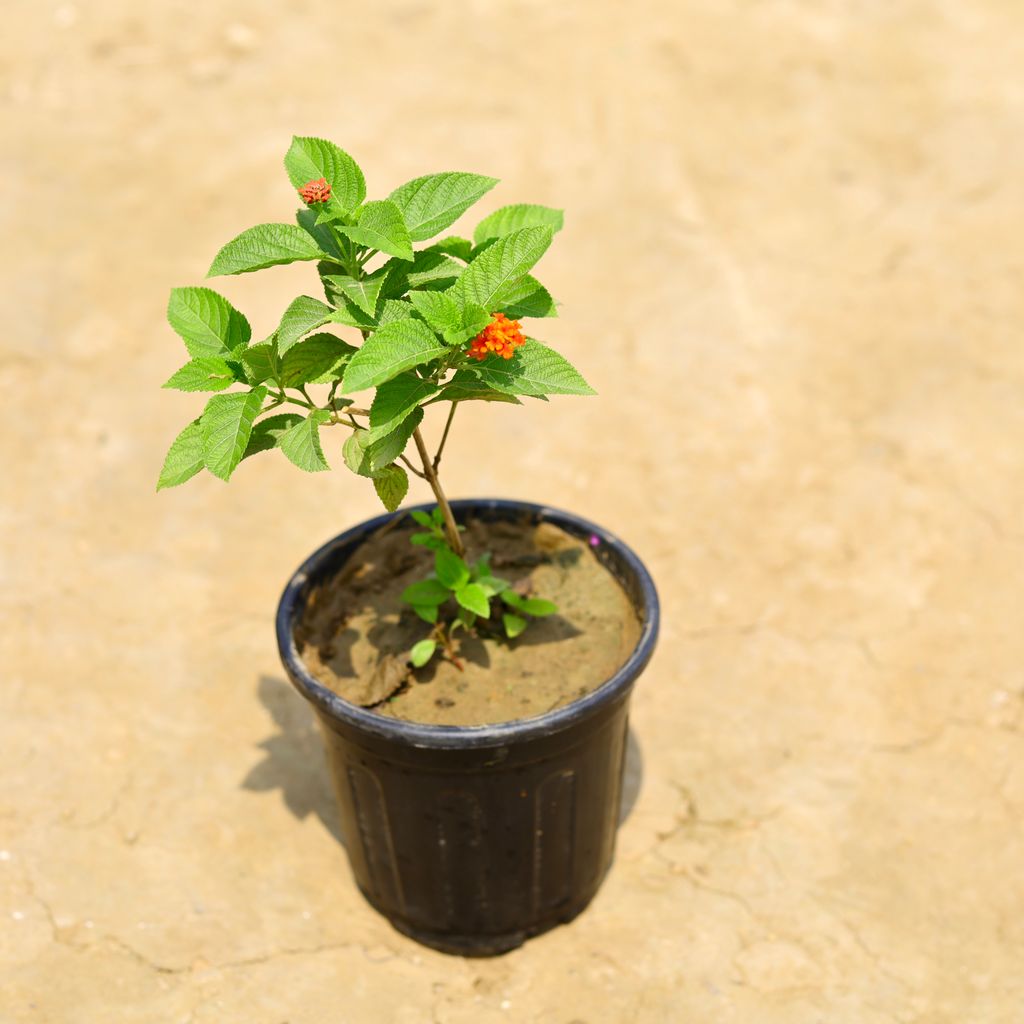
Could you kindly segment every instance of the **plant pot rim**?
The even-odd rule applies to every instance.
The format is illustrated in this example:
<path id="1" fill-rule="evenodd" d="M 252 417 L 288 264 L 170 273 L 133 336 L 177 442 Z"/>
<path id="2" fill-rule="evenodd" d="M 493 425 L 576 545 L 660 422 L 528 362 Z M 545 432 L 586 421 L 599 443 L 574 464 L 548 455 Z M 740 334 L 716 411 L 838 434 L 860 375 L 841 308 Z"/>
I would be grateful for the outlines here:
<path id="1" fill-rule="evenodd" d="M 454 514 L 478 511 L 521 511 L 579 535 L 596 536 L 635 576 L 639 599 L 636 603 L 642 632 L 633 651 L 624 664 L 597 688 L 567 705 L 536 716 L 483 725 L 445 725 L 420 723 L 387 717 L 346 701 L 314 678 L 302 661 L 291 629 L 303 606 L 303 593 L 310 580 L 319 576 L 324 562 L 329 562 L 337 549 L 361 540 L 388 522 L 407 515 L 414 510 L 430 510 L 434 503 L 410 506 L 366 520 L 331 539 L 308 557 L 288 581 L 276 612 L 276 632 L 280 657 L 295 687 L 323 713 L 358 730 L 377 737 L 407 742 L 410 746 L 443 749 L 469 749 L 524 742 L 560 732 L 627 693 L 652 656 L 659 630 L 660 606 L 654 582 L 642 561 L 628 546 L 604 528 L 577 515 L 553 507 L 520 500 L 484 498 L 451 501 Z"/>

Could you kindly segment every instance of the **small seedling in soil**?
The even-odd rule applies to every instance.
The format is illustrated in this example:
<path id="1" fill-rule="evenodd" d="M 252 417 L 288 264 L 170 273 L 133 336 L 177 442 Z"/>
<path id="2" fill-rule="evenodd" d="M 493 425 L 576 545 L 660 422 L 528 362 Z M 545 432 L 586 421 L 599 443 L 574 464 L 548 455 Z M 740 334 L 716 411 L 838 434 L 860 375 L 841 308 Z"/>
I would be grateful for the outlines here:
<path id="1" fill-rule="evenodd" d="M 460 627 L 473 632 L 485 624 L 491 626 L 492 615 L 500 612 L 502 629 L 507 639 L 514 639 L 527 628 L 529 617 L 547 616 L 559 610 L 553 602 L 519 593 L 508 581 L 494 575 L 491 570 L 489 552 L 470 564 L 452 549 L 445 534 L 443 512 L 438 506 L 430 514 L 414 509 L 410 514 L 423 530 L 412 535 L 410 543 L 433 549 L 435 562 L 434 573 L 406 588 L 401 597 L 418 616 L 433 627 L 430 636 L 416 643 L 411 649 L 410 660 L 414 667 L 425 666 L 437 652 L 442 651 L 457 667 L 462 668 L 453 643 L 453 635 Z"/>

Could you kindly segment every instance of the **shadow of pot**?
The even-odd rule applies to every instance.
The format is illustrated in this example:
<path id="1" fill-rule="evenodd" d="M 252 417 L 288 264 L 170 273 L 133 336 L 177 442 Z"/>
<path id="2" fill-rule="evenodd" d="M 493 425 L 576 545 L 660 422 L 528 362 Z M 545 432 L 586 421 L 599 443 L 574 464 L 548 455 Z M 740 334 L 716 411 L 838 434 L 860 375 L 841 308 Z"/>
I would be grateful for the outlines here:
<path id="1" fill-rule="evenodd" d="M 525 502 L 482 499 L 452 502 L 455 517 L 550 523 L 590 543 L 601 564 L 621 583 L 641 622 L 640 640 L 622 668 L 592 692 L 566 706 L 532 718 L 481 726 L 428 725 L 388 718 L 345 701 L 310 676 L 300 659 L 293 634 L 312 588 L 336 573 L 368 535 L 407 510 L 366 521 L 325 544 L 302 565 L 285 588 L 277 613 L 277 644 L 290 681 L 313 705 L 321 721 L 348 854 L 355 879 L 366 898 L 402 932 L 443 952 L 483 956 L 507 952 L 528 938 L 575 917 L 594 897 L 611 863 L 620 804 L 628 723 L 628 704 L 633 684 L 651 657 L 657 637 L 659 610 L 654 583 L 638 556 L 607 531 L 572 514 Z"/>

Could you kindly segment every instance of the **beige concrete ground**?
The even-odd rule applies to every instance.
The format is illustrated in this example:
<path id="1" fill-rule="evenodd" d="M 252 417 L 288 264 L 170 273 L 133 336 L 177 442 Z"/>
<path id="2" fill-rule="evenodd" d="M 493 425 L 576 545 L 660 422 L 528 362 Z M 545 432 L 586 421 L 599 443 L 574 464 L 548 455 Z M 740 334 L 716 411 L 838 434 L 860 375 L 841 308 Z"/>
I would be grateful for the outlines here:
<path id="1" fill-rule="evenodd" d="M 1024 305 L 1024 10 L 1016 0 L 639 0 L 631 4 L 392 0 L 361 3 L 14 2 L 6 5 L 2 49 L 4 394 L 0 851 L 0 1018 L 5 1024 L 663 1022 L 975 1024 L 1024 1021 L 1024 630 L 1024 356 L 1020 328 Z M 218 245 L 250 223 L 287 218 L 294 200 L 279 164 L 291 132 L 331 136 L 361 159 L 378 194 L 425 170 L 472 169 L 504 178 L 490 205 L 525 199 L 567 206 L 567 225 L 541 275 L 565 306 L 544 334 L 581 366 L 602 396 L 535 407 L 467 409 L 449 450 L 448 481 L 454 495 L 520 495 L 591 514 L 623 535 L 647 558 L 662 588 L 667 618 L 660 651 L 635 696 L 643 781 L 604 891 L 579 921 L 494 962 L 447 959 L 397 935 L 363 903 L 350 882 L 310 715 L 281 679 L 270 627 L 284 578 L 313 545 L 376 510 L 372 492 L 344 471 L 306 478 L 280 458 L 247 465 L 228 488 L 208 477 L 158 496 L 152 491 L 165 446 L 198 406 L 195 398 L 157 390 L 182 355 L 162 316 L 169 286 L 198 283 Z M 313 284 L 301 265 L 223 285 L 265 335 L 290 297 Z"/>

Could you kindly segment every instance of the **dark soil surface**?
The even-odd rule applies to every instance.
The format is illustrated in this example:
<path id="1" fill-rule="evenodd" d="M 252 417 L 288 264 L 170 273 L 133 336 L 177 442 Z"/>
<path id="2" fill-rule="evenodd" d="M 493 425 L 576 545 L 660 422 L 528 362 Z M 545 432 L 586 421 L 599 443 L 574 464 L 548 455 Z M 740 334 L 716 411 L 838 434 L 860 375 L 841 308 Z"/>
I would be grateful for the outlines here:
<path id="1" fill-rule="evenodd" d="M 416 526 L 406 520 L 400 527 L 380 531 L 359 548 L 341 572 L 312 592 L 305 616 L 295 632 L 301 656 L 314 677 L 347 700 L 388 716 L 425 723 L 464 725 L 494 723 L 534 716 L 569 703 L 599 686 L 623 664 L 636 645 L 641 628 L 623 589 L 584 543 L 552 525 L 470 522 L 464 537 L 469 561 L 490 550 L 493 572 L 524 592 L 556 602 L 558 614 L 532 620 L 527 630 L 512 642 L 499 635 L 500 621 L 480 623 L 474 636 L 458 630 L 454 637 L 461 668 L 438 655 L 423 669 L 413 670 L 407 660 L 412 645 L 429 634 L 431 628 L 399 600 L 404 588 L 433 571 L 433 553 L 408 541 Z"/>

